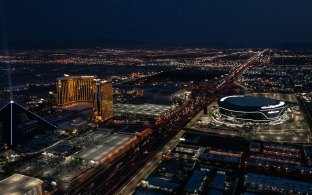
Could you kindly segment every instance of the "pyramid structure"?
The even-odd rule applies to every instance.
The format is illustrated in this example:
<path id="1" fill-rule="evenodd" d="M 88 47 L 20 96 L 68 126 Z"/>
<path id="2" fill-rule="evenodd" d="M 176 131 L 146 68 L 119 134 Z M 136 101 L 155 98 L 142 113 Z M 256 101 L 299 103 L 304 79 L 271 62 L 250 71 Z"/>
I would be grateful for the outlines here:
<path id="1" fill-rule="evenodd" d="M 45 131 L 54 130 L 57 128 L 55 126 L 37 115 L 31 112 L 22 106 L 18 104 L 11 100 L 8 104 L 3 107 L 0 111 L 0 142 L 2 147 L 5 144 L 10 147 L 14 147 L 21 144 L 33 139 L 36 135 L 44 133 Z"/>

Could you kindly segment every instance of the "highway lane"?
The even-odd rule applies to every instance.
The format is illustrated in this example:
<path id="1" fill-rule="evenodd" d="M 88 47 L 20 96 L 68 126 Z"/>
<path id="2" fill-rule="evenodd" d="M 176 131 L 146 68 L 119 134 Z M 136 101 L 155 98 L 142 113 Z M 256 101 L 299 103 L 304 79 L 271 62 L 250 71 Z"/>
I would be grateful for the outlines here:
<path id="1" fill-rule="evenodd" d="M 140 169 L 155 153 L 154 151 L 159 150 L 159 147 L 170 140 L 177 132 L 175 131 L 169 131 L 166 133 L 165 140 L 164 137 L 163 130 L 155 128 L 153 135 L 143 140 L 135 146 L 113 161 L 108 164 L 104 164 L 97 167 L 92 173 L 93 174 L 83 175 L 83 176 L 88 178 L 81 178 L 81 184 L 69 191 L 60 191 L 55 194 L 94 194 L 101 189 L 108 190 L 118 190 L 114 188 L 116 188 L 120 185 L 126 181 L 125 179 L 132 175 L 133 175 L 133 171 Z M 149 151 L 149 153 L 145 155 L 145 151 Z"/>
<path id="2" fill-rule="evenodd" d="M 167 144 L 167 143 L 175 137 L 177 133 L 177 131 L 172 131 L 168 133 L 168 132 L 164 134 L 162 130 L 161 132 L 158 132 L 158 134 L 156 138 L 153 142 L 150 142 L 150 147 L 148 155 L 144 155 L 138 156 L 138 158 L 131 163 L 126 163 L 127 166 L 125 166 L 121 169 L 111 178 L 107 181 L 104 182 L 98 190 L 96 190 L 96 194 L 100 195 L 105 194 L 112 194 L 116 192 L 123 184 L 130 180 L 132 176 L 140 170 L 149 162 L 153 159 L 155 159 L 159 153 L 157 151 L 162 151 Z"/>
<path id="3" fill-rule="evenodd" d="M 116 159 L 110 162 L 111 161 L 105 161 L 101 163 L 96 167 L 92 169 L 88 172 L 82 175 L 75 180 L 75 182 L 71 182 L 73 186 L 69 186 L 64 190 L 60 190 L 58 194 L 70 194 L 70 195 L 74 194 L 78 194 L 84 191 L 84 189 L 88 189 L 90 185 L 96 181 L 97 182 L 102 182 L 97 180 L 97 178 L 99 178 L 108 177 L 106 176 L 115 170 L 113 170 L 120 162 L 124 161 L 129 160 L 129 158 L 135 156 L 133 155 L 137 152 L 136 148 L 144 146 L 144 145 L 149 138 L 145 138 L 138 144 L 134 147 L 134 146 L 122 154 L 116 154 Z M 78 182 L 81 184 L 77 185 L 77 183 Z M 114 158 L 113 156 L 110 158 Z"/>
<path id="4" fill-rule="evenodd" d="M 132 194 L 136 187 L 139 182 L 144 179 L 153 172 L 153 171 L 159 164 L 162 159 L 162 155 L 168 151 L 169 150 L 175 147 L 179 141 L 179 140 L 183 135 L 186 132 L 182 131 L 179 131 L 179 132 L 168 144 L 164 146 L 162 150 L 158 152 L 156 156 L 147 163 L 139 172 L 132 175 L 131 180 L 122 186 L 115 194 L 115 195 Z"/>

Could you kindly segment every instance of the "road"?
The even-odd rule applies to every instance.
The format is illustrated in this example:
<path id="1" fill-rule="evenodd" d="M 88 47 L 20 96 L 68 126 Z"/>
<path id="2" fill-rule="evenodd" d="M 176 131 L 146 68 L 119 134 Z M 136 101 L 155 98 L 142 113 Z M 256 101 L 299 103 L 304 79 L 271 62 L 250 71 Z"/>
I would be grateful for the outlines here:
<path id="1" fill-rule="evenodd" d="M 150 142 L 148 149 L 148 154 L 144 154 L 144 152 L 138 154 L 132 162 L 126 161 L 124 161 L 124 166 L 117 171 L 113 176 L 107 179 L 99 186 L 93 191 L 93 194 L 103 195 L 106 194 L 114 194 L 117 190 L 123 186 L 123 184 L 130 180 L 133 176 L 134 175 L 142 169 L 146 164 L 154 159 L 159 155 L 159 151 L 162 151 L 167 144 L 177 135 L 177 131 L 173 131 L 167 132 L 161 131 L 157 133 L 157 135 L 154 140 Z"/>
<path id="2" fill-rule="evenodd" d="M 133 191 L 134 183 L 139 181 L 143 177 L 150 171 L 152 170 L 155 165 L 154 163 L 148 163 L 160 157 L 161 151 L 179 135 L 179 130 L 185 126 L 207 105 L 216 100 L 217 96 L 212 94 L 218 94 L 225 86 L 233 84 L 233 81 L 257 60 L 266 50 L 264 50 L 251 58 L 245 63 L 236 67 L 233 71 L 233 73 L 224 78 L 212 88 L 211 84 L 203 84 L 198 86 L 194 86 L 191 90 L 192 97 L 186 101 L 169 117 L 164 118 L 158 122 L 158 124 L 153 127 L 153 133 L 149 139 L 141 142 L 134 148 L 129 150 L 123 155 L 112 162 L 107 166 L 101 168 L 96 174 L 86 181 L 85 181 L 77 188 L 67 194 L 112 194 L 120 192 L 129 192 Z M 145 167 L 148 166 L 147 172 L 141 173 L 143 167 Z M 135 148 L 139 148 L 139 150 L 135 150 Z M 149 151 L 146 155 L 145 151 Z M 130 181 L 129 185 L 126 184 Z"/>
<path id="3" fill-rule="evenodd" d="M 139 182 L 144 179 L 153 172 L 154 169 L 158 166 L 160 161 L 161 161 L 163 153 L 165 153 L 169 150 L 173 148 L 177 144 L 184 133 L 184 131 L 179 131 L 179 133 L 165 146 L 164 146 L 162 150 L 158 152 L 156 156 L 147 163 L 137 174 L 133 175 L 132 179 L 120 188 L 115 194 L 115 195 L 132 194 L 136 187 Z"/>
<path id="4" fill-rule="evenodd" d="M 165 126 L 169 123 L 171 127 L 176 129 L 184 127 L 205 106 L 216 100 L 216 97 L 209 97 L 209 94 L 196 94 L 193 99 L 184 103 L 181 107 L 178 112 L 177 112 L 167 120 L 157 126 Z M 126 184 L 121 186 L 116 194 L 131 194 L 137 184 L 157 166 L 157 160 L 162 152 L 159 152 L 157 156 L 154 157 L 154 159 L 150 159 L 149 164 L 147 164 L 145 168 L 139 170 L 131 180 Z M 237 67 L 238 69 L 233 71 L 235 72 L 227 77 L 228 78 L 224 78 L 224 82 L 220 86 L 220 84 L 216 87 L 216 91 L 220 90 L 227 85 L 232 83 L 240 75 L 244 72 L 246 68 L 250 67 L 266 50 L 262 50 L 264 51 L 258 53 L 255 57 L 253 57 L 244 64 Z M 204 86 L 202 90 L 204 90 L 208 87 Z"/>

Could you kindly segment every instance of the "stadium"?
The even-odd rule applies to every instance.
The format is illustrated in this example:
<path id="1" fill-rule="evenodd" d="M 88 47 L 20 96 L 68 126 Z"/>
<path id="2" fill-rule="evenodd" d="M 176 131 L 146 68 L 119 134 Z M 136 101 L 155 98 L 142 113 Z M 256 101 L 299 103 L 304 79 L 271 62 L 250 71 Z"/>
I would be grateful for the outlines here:
<path id="1" fill-rule="evenodd" d="M 274 99 L 262 97 L 248 96 L 239 95 L 235 96 L 227 96 L 220 99 L 218 101 L 219 112 L 221 116 L 230 119 L 241 120 L 245 121 L 258 122 L 265 121 L 263 122 L 273 121 L 281 118 L 283 114 L 287 107 L 286 102 Z"/>

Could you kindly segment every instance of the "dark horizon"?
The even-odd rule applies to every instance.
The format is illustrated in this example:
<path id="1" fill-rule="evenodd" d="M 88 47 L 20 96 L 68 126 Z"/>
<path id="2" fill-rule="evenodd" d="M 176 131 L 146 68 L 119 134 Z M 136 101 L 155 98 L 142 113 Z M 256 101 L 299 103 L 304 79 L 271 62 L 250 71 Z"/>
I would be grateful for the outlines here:
<path id="1" fill-rule="evenodd" d="M 90 2 L 85 0 L 67 1 L 63 0 L 51 1 L 34 0 L 30 2 L 11 0 L 0 0 L 0 49 L 65 48 L 84 47 L 120 47 L 124 48 L 145 47 L 195 47 L 218 48 L 257 48 L 261 47 L 278 48 L 312 48 L 312 0 L 261 0 L 211 0 L 207 1 L 201 0 L 196 1 L 182 0 L 160 1 L 142 0 L 133 1 L 117 0 L 97 0 Z"/>
<path id="2" fill-rule="evenodd" d="M 305 50 L 312 50 L 312 43 L 291 43 L 269 44 L 238 44 L 216 43 L 200 43 L 178 44 L 158 44 L 145 42 L 125 40 L 97 40 L 92 41 L 88 41 L 74 42 L 75 41 L 67 42 L 59 42 L 37 43 L 24 43 L 19 42 L 7 44 L 4 48 L 4 44 L 0 42 L 0 51 L 6 51 L 4 50 L 13 51 L 26 50 L 49 49 L 79 49 L 94 48 L 131 49 L 164 49 L 187 48 L 196 48 L 219 49 L 239 49 L 250 48 L 254 49 L 263 48 L 282 49 Z"/>

